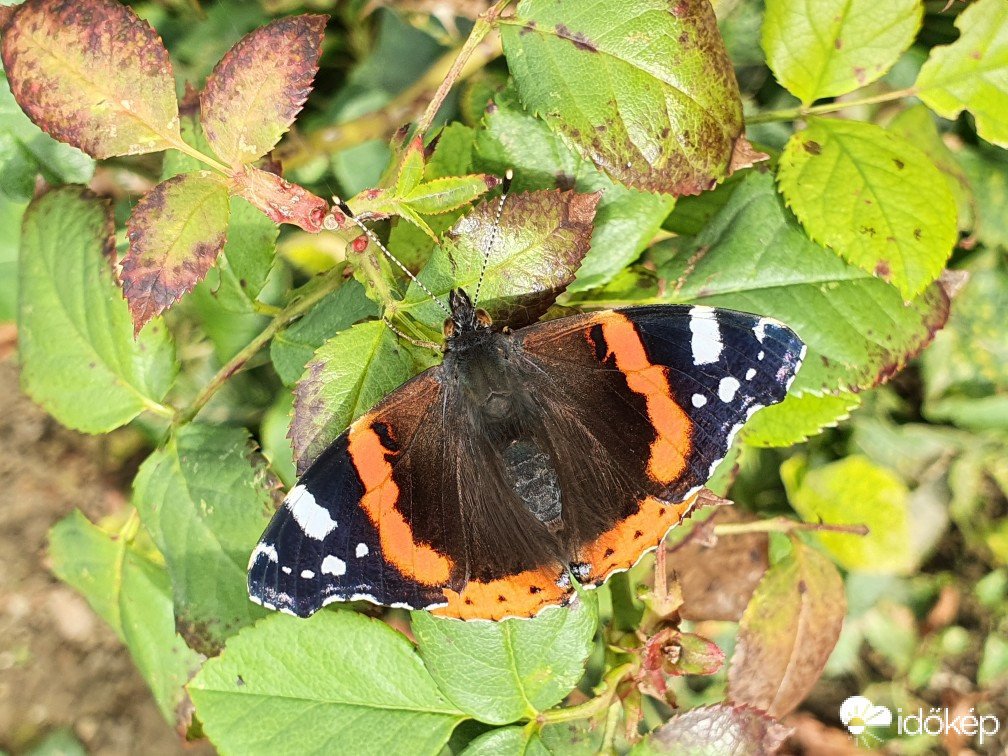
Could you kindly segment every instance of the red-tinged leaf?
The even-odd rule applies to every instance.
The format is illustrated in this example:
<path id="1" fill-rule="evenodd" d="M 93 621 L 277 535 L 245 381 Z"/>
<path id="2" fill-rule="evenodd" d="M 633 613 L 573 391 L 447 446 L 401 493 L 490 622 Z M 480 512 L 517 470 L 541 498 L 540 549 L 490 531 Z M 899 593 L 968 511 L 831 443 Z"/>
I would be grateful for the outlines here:
<path id="1" fill-rule="evenodd" d="M 112 0 L 30 0 L 18 8 L 2 39 L 2 60 L 15 98 L 32 120 L 53 137 L 77 147 L 96 158 L 160 151 L 181 141 L 174 79 L 169 56 L 156 32 L 128 8 Z"/>
<path id="2" fill-rule="evenodd" d="M 245 166 L 233 175 L 233 191 L 244 198 L 263 212 L 275 222 L 292 224 L 312 233 L 318 232 L 329 209 L 327 202 L 300 186 L 292 183 L 275 174 L 249 166 Z"/>
<path id="3" fill-rule="evenodd" d="M 642 692 L 661 698 L 666 697 L 666 678 L 688 675 L 712 675 L 720 670 L 724 663 L 724 654 L 714 642 L 697 634 L 684 633 L 668 626 L 648 639 L 643 649 L 641 669 L 638 676 L 638 684 Z"/>
<path id="4" fill-rule="evenodd" d="M 403 195 L 415 188 L 423 179 L 425 167 L 424 145 L 421 139 L 418 135 L 410 143 L 400 164 L 395 186 L 397 195 Z"/>
<path id="5" fill-rule="evenodd" d="M 219 157 L 234 165 L 249 163 L 272 149 L 287 130 L 306 101 L 316 72 L 327 16 L 317 15 L 302 15 L 278 19 L 244 37 L 223 57 L 209 77 L 200 98 L 202 124 L 207 139 Z"/>
<path id="6" fill-rule="evenodd" d="M 790 729 L 764 713 L 750 707 L 717 704 L 692 709 L 674 717 L 648 735 L 632 749 L 631 756 L 647 756 L 651 754 L 674 754 L 682 756 L 760 756 L 776 753 L 790 733 Z"/>
<path id="7" fill-rule="evenodd" d="M 757 588 L 741 620 L 736 648 L 729 671 L 729 695 L 733 701 L 762 709 L 772 716 L 781 717 L 797 707 L 816 683 L 839 636 L 846 608 L 843 580 L 833 563 L 809 546 L 795 539 L 792 552 L 769 569 Z"/>
<path id="8" fill-rule="evenodd" d="M 204 172 L 181 174 L 161 183 L 139 201 L 127 223 L 130 248 L 122 263 L 121 277 L 123 293 L 129 305 L 137 333 L 147 321 L 171 305 L 203 279 L 225 243 L 229 214 L 228 190 L 211 172 Z"/>
<path id="9" fill-rule="evenodd" d="M 666 561 L 667 568 L 676 578 L 682 591 L 683 604 L 679 611 L 681 618 L 699 621 L 706 620 L 738 621 L 749 602 L 753 592 L 769 566 L 768 551 L 768 536 L 764 533 L 748 533 L 721 537 L 715 536 L 714 529 L 717 524 L 747 521 L 755 519 L 732 507 L 722 507 L 705 520 L 697 524 L 685 539 L 668 553 Z"/>

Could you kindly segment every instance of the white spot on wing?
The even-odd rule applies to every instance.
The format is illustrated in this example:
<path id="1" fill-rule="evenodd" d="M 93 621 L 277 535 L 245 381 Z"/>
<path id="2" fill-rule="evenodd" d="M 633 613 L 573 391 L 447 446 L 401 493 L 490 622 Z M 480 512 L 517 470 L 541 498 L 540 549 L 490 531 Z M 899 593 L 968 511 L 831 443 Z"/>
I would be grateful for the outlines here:
<path id="1" fill-rule="evenodd" d="M 302 570 L 300 574 L 302 578 L 307 579 L 311 579 L 315 577 L 315 573 L 311 570 L 306 569 Z"/>
<path id="2" fill-rule="evenodd" d="M 358 558 L 361 558 L 368 555 L 369 551 L 368 546 L 362 542 L 357 544 L 355 553 Z"/>
<path id="3" fill-rule="evenodd" d="M 707 403 L 707 397 L 701 394 L 697 393 L 693 394 L 691 400 L 694 407 L 699 408 L 704 407 Z"/>
<path id="4" fill-rule="evenodd" d="M 346 562 L 333 555 L 327 555 L 323 560 L 321 566 L 322 573 L 337 576 L 343 576 L 346 572 Z"/>
<path id="5" fill-rule="evenodd" d="M 765 330 L 767 323 L 767 319 L 760 318 L 753 328 L 753 331 L 757 340 L 762 344 L 765 337 Z"/>
<path id="6" fill-rule="evenodd" d="M 747 370 L 745 377 L 747 381 L 752 379 L 757 374 L 757 370 L 755 368 L 751 368 Z"/>
<path id="7" fill-rule="evenodd" d="M 691 311 L 690 327 L 691 333 L 691 347 L 694 365 L 707 364 L 717 362 L 721 354 L 723 345 L 719 325 L 716 319 L 708 308 L 693 307 Z"/>
<path id="8" fill-rule="evenodd" d="M 765 352 L 761 350 L 758 354 L 757 357 L 758 360 L 761 361 L 765 358 Z"/>
<path id="9" fill-rule="evenodd" d="M 284 573 L 288 575 L 292 573 L 292 568 L 286 565 L 281 567 L 281 569 Z"/>
<path id="10" fill-rule="evenodd" d="M 740 387 L 739 381 L 732 376 L 727 376 L 721 379 L 718 389 L 718 395 L 722 402 L 727 403 L 731 402 L 734 398 L 737 391 Z"/>
<path id="11" fill-rule="evenodd" d="M 279 559 L 276 549 L 272 544 L 260 542 L 251 554 L 249 562 L 249 568 L 251 568 L 260 554 L 265 555 L 271 562 L 278 563 Z"/>
<path id="12" fill-rule="evenodd" d="M 285 501 L 287 507 L 298 524 L 306 535 L 316 540 L 322 540 L 337 527 L 337 523 L 331 517 L 325 508 L 317 504 L 314 496 L 302 485 L 296 485 L 287 496 Z"/>

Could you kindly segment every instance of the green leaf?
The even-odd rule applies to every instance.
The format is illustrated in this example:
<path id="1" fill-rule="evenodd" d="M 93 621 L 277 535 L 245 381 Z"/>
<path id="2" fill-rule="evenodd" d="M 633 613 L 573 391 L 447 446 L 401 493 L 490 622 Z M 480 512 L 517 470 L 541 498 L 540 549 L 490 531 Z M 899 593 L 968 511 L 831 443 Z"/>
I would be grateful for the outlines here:
<path id="1" fill-rule="evenodd" d="M 640 255 L 676 202 L 674 198 L 638 191 L 613 182 L 588 160 L 583 160 L 541 121 L 524 112 L 513 89 L 508 88 L 494 96 L 495 107 L 488 109 L 484 119 L 485 127 L 477 133 L 476 148 L 480 167 L 502 176 L 509 167 L 515 170 L 514 189 L 573 188 L 582 193 L 602 192 L 596 211 L 590 247 L 568 291 L 582 291 L 605 284 Z"/>
<path id="2" fill-rule="evenodd" d="M 907 574 L 915 565 L 908 520 L 909 491 L 903 481 L 892 472 L 859 455 L 853 455 L 809 471 L 806 460 L 800 456 L 790 458 L 781 465 L 781 474 L 791 505 L 806 522 L 821 522 L 840 525 L 866 525 L 870 531 L 867 536 L 839 533 L 817 532 L 812 535 L 840 565 L 849 570 L 858 570 L 878 574 Z"/>
<path id="3" fill-rule="evenodd" d="M 781 157 L 778 176 L 782 193 L 812 239 L 832 248 L 847 261 L 895 285 L 907 300 L 918 294 L 939 275 L 957 239 L 956 204 L 944 178 L 923 152 L 902 138 L 872 124 L 834 119 L 811 119 L 808 128 L 792 136 Z"/>
<path id="4" fill-rule="evenodd" d="M 124 424 L 146 409 L 166 413 L 158 402 L 165 396 L 178 371 L 173 345 L 162 323 L 154 322 L 142 330 L 135 341 L 128 308 L 115 281 L 112 264 L 114 226 L 109 205 L 78 186 L 52 190 L 36 199 L 26 210 L 22 230 L 19 272 L 19 351 L 22 365 L 21 380 L 25 391 L 66 426 L 89 433 L 102 433 Z"/>
<path id="5" fill-rule="evenodd" d="M 956 18 L 955 25 L 960 31 L 960 37 L 951 45 L 935 47 L 922 67 L 913 88 L 919 98 L 941 116 L 953 120 L 964 108 L 973 114 L 979 136 L 1002 147 L 1008 147 L 1008 120 L 1004 117 L 1008 109 L 1008 5 L 998 0 L 978 0 L 964 9 Z"/>
<path id="6" fill-rule="evenodd" d="M 230 636 L 265 613 L 247 599 L 246 571 L 251 549 L 268 523 L 275 507 L 269 490 L 279 488 L 259 456 L 252 451 L 250 436 L 245 429 L 191 424 L 180 429 L 142 464 L 134 483 L 134 500 L 142 521 L 165 558 L 173 586 L 176 625 L 192 648 L 210 657 L 216 654 Z"/>
<path id="7" fill-rule="evenodd" d="M 236 312 L 245 313 L 256 312 L 254 303 L 266 284 L 274 263 L 279 227 L 241 197 L 231 197 L 229 201 L 230 212 L 226 235 L 227 239 L 217 261 L 217 265 L 209 271 L 205 280 L 216 298 L 224 308 Z"/>
<path id="8" fill-rule="evenodd" d="M 573 192 L 543 192 L 512 194 L 505 203 L 497 229 L 497 202 L 485 201 L 460 219 L 420 273 L 419 278 L 435 296 L 445 302 L 451 288 L 463 288 L 474 296 L 488 242 L 493 241 L 479 302 L 495 319 L 515 327 L 533 322 L 550 306 L 571 281 L 588 247 L 598 194 L 580 194 Z M 388 313 L 407 312 L 416 320 L 429 325 L 443 322 L 445 312 L 412 282 L 403 301 L 388 307 Z"/>
<path id="9" fill-rule="evenodd" d="M 959 151 L 956 156 L 968 178 L 975 204 L 976 223 L 972 230 L 973 235 L 985 245 L 1008 249 L 1008 157 L 1003 149 L 991 148 L 972 149 L 967 147 Z"/>
<path id="10" fill-rule="evenodd" d="M 156 32 L 130 9 L 111 0 L 80 0 L 71 4 L 53 0 L 36 0 L 19 5 L 2 38 L 2 59 L 15 98 L 32 120 L 51 136 L 98 158 L 163 150 L 180 140 L 175 84 L 169 56 Z"/>
<path id="11" fill-rule="evenodd" d="M 425 612 L 412 612 L 412 627 L 425 665 L 443 693 L 460 709 L 478 720 L 493 724 L 505 724 L 523 718 L 530 718 L 562 701 L 574 688 L 584 673 L 584 666 L 592 647 L 598 620 L 598 601 L 595 592 L 580 592 L 578 601 L 570 607 L 553 607 L 530 619 L 511 619 L 498 622 L 467 622 L 437 617 Z"/>
<path id="12" fill-rule="evenodd" d="M 524 105 L 543 118 L 584 158 L 592 161 L 616 181 L 650 191 L 675 194 L 696 194 L 726 176 L 735 147 L 744 145 L 741 103 L 735 77 L 708 0 L 681 0 L 672 6 L 665 0 L 584 0 L 573 14 L 560 0 L 521 0 L 514 17 L 500 21 L 504 52 Z"/>
<path id="13" fill-rule="evenodd" d="M 797 394 L 856 390 L 876 385 L 896 372 L 929 342 L 948 317 L 949 297 L 935 284 L 906 306 L 897 290 L 845 262 L 808 239 L 775 192 L 772 176 L 752 173 L 735 190 L 730 200 L 690 245 L 659 266 L 659 274 L 667 281 L 679 281 L 668 299 L 726 307 L 773 316 L 793 327 L 810 349 L 791 391 Z"/>
<path id="14" fill-rule="evenodd" d="M 738 636 L 729 671 L 729 697 L 734 702 L 753 706 L 776 718 L 785 715 L 801 703 L 815 684 L 839 636 L 846 608 L 843 580 L 833 564 L 815 550 L 799 541 L 792 541 L 793 547 L 788 555 L 771 566 L 758 585 L 740 622 Z"/>
<path id="15" fill-rule="evenodd" d="M 271 342 L 270 355 L 278 374 L 285 385 L 293 386 L 304 373 L 305 366 L 322 344 L 328 339 L 359 321 L 378 314 L 376 306 L 366 297 L 363 286 L 354 279 L 350 279 L 320 302 L 301 319 L 277 334 Z"/>
<path id="16" fill-rule="evenodd" d="M 501 754 L 520 754 L 524 756 L 592 756 L 602 752 L 603 726 L 593 726 L 593 722 L 578 721 L 569 723 L 549 724 L 539 729 L 531 729 L 524 727 L 503 727 L 492 730 L 472 740 L 462 752 L 463 756 L 497 756 Z"/>
<path id="17" fill-rule="evenodd" d="M 293 407 L 293 394 L 288 391 L 279 391 L 275 401 L 263 415 L 259 435 L 264 456 L 269 460 L 270 468 L 281 481 L 285 488 L 293 486 L 297 477 L 290 440 L 287 436 Z"/>
<path id="18" fill-rule="evenodd" d="M 807 105 L 818 99 L 847 93 L 881 78 L 912 43 L 921 24 L 923 8 L 919 0 L 888 0 L 884 3 L 873 0 L 767 0 L 762 39 L 768 63 L 778 81 Z"/>
<path id="19" fill-rule="evenodd" d="M 194 288 L 205 276 L 225 244 L 230 211 L 227 188 L 216 175 L 208 171 L 177 175 L 159 184 L 136 204 L 127 224 L 130 249 L 121 266 L 122 292 L 129 304 L 137 332 L 149 321 Z"/>
<path id="20" fill-rule="evenodd" d="M 727 753 L 736 756 L 753 756 L 776 753 L 791 732 L 789 728 L 756 709 L 726 704 L 716 704 L 694 708 L 673 717 L 647 735 L 631 749 L 630 756 L 645 756 L 667 754 L 679 756 L 722 756 Z"/>
<path id="21" fill-rule="evenodd" d="M 17 316 L 18 259 L 22 218 L 28 203 L 14 202 L 0 195 L 0 323 L 14 321 Z"/>
<path id="22" fill-rule="evenodd" d="M 200 657 L 187 646 L 175 631 L 170 584 L 164 569 L 138 551 L 122 537 L 114 538 L 89 522 L 79 511 L 75 510 L 51 529 L 49 551 L 54 574 L 83 594 L 91 606 L 116 632 L 128 648 L 141 674 L 147 682 L 164 717 L 174 725 L 178 716 L 177 709 L 184 699 L 183 685 L 200 665 Z"/>
<path id="23" fill-rule="evenodd" d="M 766 447 L 781 447 L 803 442 L 828 427 L 835 427 L 841 421 L 849 417 L 851 411 L 860 406 L 861 402 L 859 395 L 849 392 L 840 392 L 839 394 L 822 396 L 789 394 L 782 403 L 763 408 L 744 425 L 740 435 L 742 440 L 751 446 Z"/>
<path id="24" fill-rule="evenodd" d="M 384 322 L 377 320 L 357 324 L 340 332 L 317 350 L 295 390 L 294 410 L 290 433 L 298 466 L 298 474 L 302 474 L 318 454 L 354 420 L 373 406 L 377 401 L 418 372 L 413 354 L 405 348 Z"/>
<path id="25" fill-rule="evenodd" d="M 75 148 L 57 141 L 46 134 L 27 117 L 18 105 L 6 84 L 6 78 L 0 73 L 0 191 L 10 200 L 27 203 L 34 195 L 36 176 L 41 174 L 48 184 L 75 183 L 88 183 L 94 174 L 95 163 L 92 159 Z"/>
<path id="26" fill-rule="evenodd" d="M 197 713 L 212 742 L 224 752 L 254 755 L 284 752 L 303 754 L 349 753 L 386 755 L 404 752 L 435 754 L 445 745 L 454 727 L 466 717 L 443 697 L 406 638 L 378 620 L 347 611 L 323 611 L 306 620 L 275 614 L 230 639 L 220 657 L 209 660 L 187 687 Z"/>
<path id="27" fill-rule="evenodd" d="M 320 15 L 300 15 L 280 18 L 245 36 L 228 51 L 214 69 L 200 95 L 201 119 L 208 141 L 218 156 L 232 165 L 248 163 L 265 154 L 274 147 L 293 122 L 306 100 L 317 70 L 327 17 Z"/>

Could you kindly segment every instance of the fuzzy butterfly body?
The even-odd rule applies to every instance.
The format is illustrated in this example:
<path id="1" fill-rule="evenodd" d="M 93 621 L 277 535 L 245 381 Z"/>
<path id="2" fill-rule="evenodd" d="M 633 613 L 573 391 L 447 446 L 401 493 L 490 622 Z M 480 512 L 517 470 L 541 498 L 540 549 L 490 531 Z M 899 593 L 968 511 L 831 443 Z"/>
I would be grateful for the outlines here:
<path id="1" fill-rule="evenodd" d="M 681 305 L 630 307 L 563 318 L 512 331 L 497 330 L 460 289 L 452 292 L 444 361 L 407 382 L 355 422 L 320 454 L 286 497 L 251 555 L 248 582 L 250 598 L 266 607 L 305 617 L 332 602 L 362 600 L 465 619 L 533 616 L 544 607 L 568 603 L 577 583 L 597 587 L 613 573 L 630 568 L 685 517 L 744 422 L 759 409 L 783 400 L 806 350 L 794 332 L 777 321 L 731 310 Z"/>

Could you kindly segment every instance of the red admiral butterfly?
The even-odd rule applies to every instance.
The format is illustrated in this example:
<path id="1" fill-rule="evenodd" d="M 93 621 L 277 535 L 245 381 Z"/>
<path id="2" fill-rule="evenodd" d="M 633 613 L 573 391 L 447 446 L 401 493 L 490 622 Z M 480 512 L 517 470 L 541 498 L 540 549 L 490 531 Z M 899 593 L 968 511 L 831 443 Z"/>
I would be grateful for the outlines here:
<path id="1" fill-rule="evenodd" d="M 756 410 L 783 400 L 805 354 L 805 346 L 791 329 L 770 319 L 731 310 L 685 305 L 638 306 L 577 315 L 513 330 L 496 328 L 463 290 L 451 291 L 443 361 L 407 382 L 358 419 L 319 456 L 291 490 L 251 555 L 248 577 L 249 597 L 266 607 L 305 617 L 331 602 L 361 600 L 465 619 L 533 616 L 544 607 L 568 603 L 576 582 L 593 587 L 633 565 L 689 513 L 701 488 L 725 456 L 736 432 Z"/>

